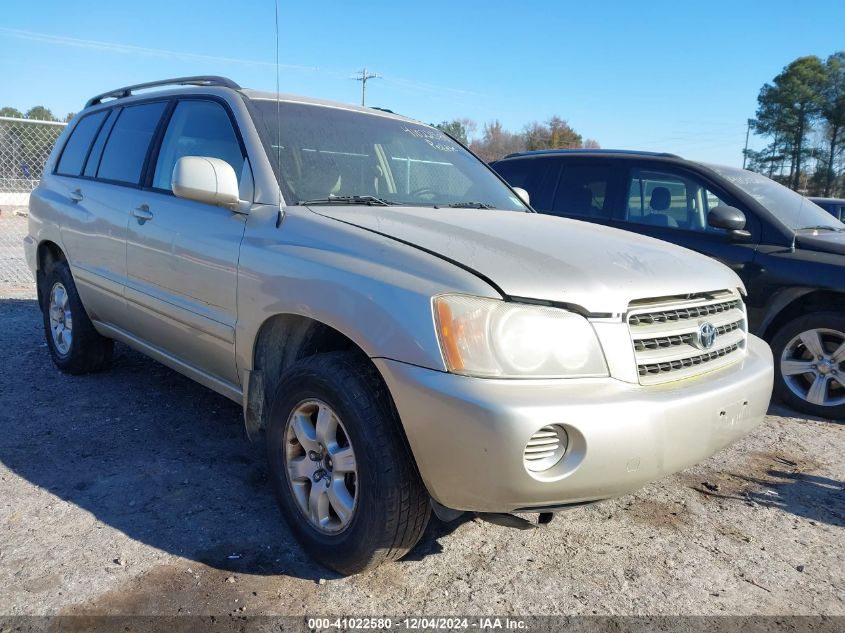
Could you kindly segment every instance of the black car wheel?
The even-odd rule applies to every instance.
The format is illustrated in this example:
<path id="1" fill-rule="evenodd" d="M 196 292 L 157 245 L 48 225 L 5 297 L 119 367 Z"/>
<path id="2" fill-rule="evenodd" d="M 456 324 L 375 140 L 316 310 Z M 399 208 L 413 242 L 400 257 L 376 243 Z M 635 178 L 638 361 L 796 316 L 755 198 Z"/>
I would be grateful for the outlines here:
<path id="1" fill-rule="evenodd" d="M 837 419 L 845 417 L 845 317 L 832 312 L 820 312 L 796 318 L 783 326 L 777 333 L 772 341 L 776 375 L 775 390 L 780 399 L 797 410 L 824 418 Z"/>

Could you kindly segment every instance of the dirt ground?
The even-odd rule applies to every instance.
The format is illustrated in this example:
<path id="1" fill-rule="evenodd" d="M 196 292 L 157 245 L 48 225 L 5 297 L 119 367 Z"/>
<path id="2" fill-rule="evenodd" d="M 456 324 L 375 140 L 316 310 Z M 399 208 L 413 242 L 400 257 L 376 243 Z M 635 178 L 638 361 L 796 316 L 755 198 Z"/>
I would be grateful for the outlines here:
<path id="1" fill-rule="evenodd" d="M 32 288 L 0 285 L 0 597 L 0 615 L 98 614 L 280 614 L 337 615 L 556 614 L 673 615 L 754 614 L 845 615 L 845 426 L 827 421 L 798 419 L 777 411 L 749 437 L 700 465 L 622 498 L 561 513 L 547 528 L 517 531 L 470 519 L 447 525 L 433 520 L 420 544 L 407 559 L 362 576 L 340 578 L 308 560 L 282 521 L 268 486 L 262 446 L 246 441 L 239 406 L 121 345 L 111 371 L 79 378 L 62 375 L 51 365 Z"/>

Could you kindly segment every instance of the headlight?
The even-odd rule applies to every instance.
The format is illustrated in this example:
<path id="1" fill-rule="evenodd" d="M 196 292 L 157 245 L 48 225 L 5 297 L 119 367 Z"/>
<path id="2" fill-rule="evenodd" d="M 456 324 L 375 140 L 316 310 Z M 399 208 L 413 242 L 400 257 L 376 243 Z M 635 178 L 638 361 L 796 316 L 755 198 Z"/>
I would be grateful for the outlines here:
<path id="1" fill-rule="evenodd" d="M 608 371 L 600 345 L 590 323 L 579 315 L 557 308 L 512 303 L 491 299 L 461 295 L 441 295 L 433 299 L 436 328 L 441 349 L 449 371 L 461 374 L 486 377 L 524 377 L 541 378 L 606 376 Z"/>

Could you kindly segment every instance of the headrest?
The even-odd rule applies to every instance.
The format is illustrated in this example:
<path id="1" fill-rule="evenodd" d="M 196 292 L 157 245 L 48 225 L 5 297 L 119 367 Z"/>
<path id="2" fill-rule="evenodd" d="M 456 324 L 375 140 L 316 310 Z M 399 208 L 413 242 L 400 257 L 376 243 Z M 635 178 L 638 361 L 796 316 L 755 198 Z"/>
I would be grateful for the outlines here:
<path id="1" fill-rule="evenodd" d="M 655 187 L 652 192 L 650 202 L 651 209 L 655 211 L 664 211 L 669 208 L 671 201 L 671 194 L 668 188 L 664 187 Z"/>
<path id="2" fill-rule="evenodd" d="M 303 175 L 297 188 L 297 193 L 301 199 L 328 198 L 337 185 L 341 174 L 340 170 L 333 157 L 329 155 L 317 152 L 302 152 L 302 171 Z"/>

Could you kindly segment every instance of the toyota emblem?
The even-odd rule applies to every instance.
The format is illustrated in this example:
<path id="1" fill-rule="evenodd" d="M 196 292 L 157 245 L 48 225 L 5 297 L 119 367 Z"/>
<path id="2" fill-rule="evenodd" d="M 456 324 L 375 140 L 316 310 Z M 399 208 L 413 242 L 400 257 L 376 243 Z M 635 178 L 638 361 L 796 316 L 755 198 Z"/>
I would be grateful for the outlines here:
<path id="1" fill-rule="evenodd" d="M 717 330 L 710 322 L 704 322 L 699 325 L 697 337 L 697 346 L 701 349 L 710 349 L 714 345 L 717 335 Z"/>

